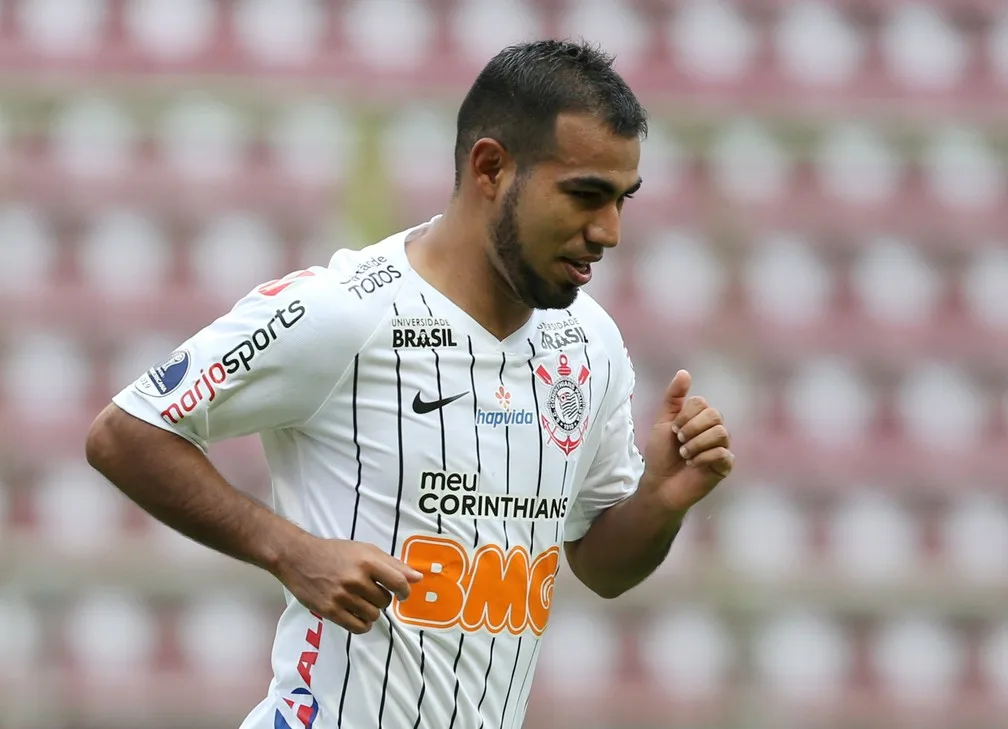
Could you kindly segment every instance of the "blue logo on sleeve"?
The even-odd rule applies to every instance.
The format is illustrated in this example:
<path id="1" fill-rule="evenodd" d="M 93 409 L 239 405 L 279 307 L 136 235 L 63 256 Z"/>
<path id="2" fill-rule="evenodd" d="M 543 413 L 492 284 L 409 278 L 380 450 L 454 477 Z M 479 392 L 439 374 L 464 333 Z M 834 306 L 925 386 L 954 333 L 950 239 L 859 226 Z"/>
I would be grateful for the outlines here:
<path id="1" fill-rule="evenodd" d="M 171 355 L 168 360 L 161 364 L 148 370 L 138 381 L 137 388 L 143 393 L 157 397 L 167 396 L 176 390 L 185 379 L 189 371 L 191 362 L 190 354 L 184 350 L 178 350 Z"/>

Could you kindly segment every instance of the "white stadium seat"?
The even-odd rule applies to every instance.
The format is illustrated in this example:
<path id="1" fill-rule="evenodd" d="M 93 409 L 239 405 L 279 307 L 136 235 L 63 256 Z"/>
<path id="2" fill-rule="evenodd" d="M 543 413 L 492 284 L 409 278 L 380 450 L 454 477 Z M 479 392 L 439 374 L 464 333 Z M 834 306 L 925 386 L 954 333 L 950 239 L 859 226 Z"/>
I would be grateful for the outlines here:
<path id="1" fill-rule="evenodd" d="M 1000 201 L 1005 191 L 1004 182 L 1004 169 L 981 136 L 974 130 L 963 127 L 951 127 L 943 130 L 932 140 L 925 153 L 924 165 L 927 184 L 933 195 L 948 206 L 965 211 L 991 207 Z"/>
<path id="2" fill-rule="evenodd" d="M 451 194 L 454 178 L 454 150 L 456 133 L 454 120 L 445 110 L 418 105 L 401 107 L 384 132 L 381 151 L 383 166 L 393 178 L 394 183 L 403 187 L 441 195 Z"/>
<path id="3" fill-rule="evenodd" d="M 905 241 L 889 236 L 881 235 L 875 237 L 858 252 L 851 271 L 852 287 L 859 302 L 868 316 L 880 323 L 894 325 L 923 325 L 933 315 L 943 292 L 943 281 L 941 276 L 929 262 L 920 248 Z"/>
<path id="4" fill-rule="evenodd" d="M 539 10 L 534 3 L 518 0 L 504 4 L 494 0 L 463 0 L 454 8 L 449 20 L 452 39 L 462 56 L 475 66 L 482 67 L 499 49 L 508 45 L 541 37 L 543 25 Z"/>
<path id="5" fill-rule="evenodd" d="M 763 203 L 772 201 L 781 196 L 789 182 L 791 171 L 791 161 L 788 153 L 762 123 L 752 119 L 738 118 L 726 125 L 715 140 L 711 155 L 713 177 L 722 191 L 732 200 L 747 203 Z"/>
<path id="6" fill-rule="evenodd" d="M 894 619 L 882 627 L 873 646 L 871 654 L 873 667 L 880 677 L 883 688 L 899 702 L 922 706 L 940 704 L 956 691 L 965 668 L 966 654 L 961 639 L 943 622 L 927 616 L 909 615 Z"/>
<path id="7" fill-rule="evenodd" d="M 828 523 L 827 540 L 830 553 L 839 573 L 847 580 L 874 584 L 912 576 L 917 566 L 918 553 L 921 547 L 919 528 L 913 518 L 904 507 L 882 489 L 874 486 L 846 488 L 840 500 L 831 511 Z"/>
<path id="8" fill-rule="evenodd" d="M 320 50 L 326 28 L 324 7 L 316 0 L 238 0 L 234 12 L 234 26 L 239 43 L 252 57 L 265 64 L 282 66 L 305 64 L 315 59 Z"/>
<path id="9" fill-rule="evenodd" d="M 86 677 L 98 680 L 120 680 L 138 675 L 149 665 L 157 646 L 158 628 L 148 607 L 132 595 L 116 591 L 96 592 L 85 595 L 69 610 L 64 623 L 64 639 L 71 655 Z"/>
<path id="10" fill-rule="evenodd" d="M 79 412 L 86 399 L 91 382 L 91 362 L 77 343 L 60 334 L 37 329 L 29 334 L 13 339 L 7 353 L 0 376 L 5 403 L 26 422 L 40 423 L 66 418 Z"/>
<path id="11" fill-rule="evenodd" d="M 189 604 L 179 618 L 178 630 L 180 647 L 184 658 L 203 680 L 210 682 L 243 680 L 233 669 L 239 665 L 248 668 L 261 665 L 268 660 L 274 627 L 272 619 L 268 619 L 262 610 L 244 594 L 215 593 L 202 596 Z"/>
<path id="12" fill-rule="evenodd" d="M 437 31 L 437 22 L 429 6 L 420 0 L 353 0 L 343 15 L 344 36 L 354 55 L 372 68 L 382 70 L 396 70 L 411 69 L 427 60 Z"/>
<path id="13" fill-rule="evenodd" d="M 174 61 L 185 60 L 207 49 L 215 32 L 218 21 L 219 4 L 213 0 L 172 0 L 171 4 L 158 0 L 129 0 L 125 7 L 124 20 L 127 29 L 138 50 L 159 61 Z"/>
<path id="14" fill-rule="evenodd" d="M 796 607 L 774 616 L 762 626 L 754 637 L 753 653 L 756 670 L 762 684 L 772 694 L 791 701 L 818 701 L 834 699 L 841 695 L 854 661 L 853 648 L 842 628 L 828 616 L 811 609 Z"/>
<path id="15" fill-rule="evenodd" d="M 581 38 L 600 45 L 608 52 L 616 56 L 614 67 L 621 73 L 629 74 L 638 69 L 649 49 L 650 42 L 649 29 L 645 22 L 630 4 L 616 0 L 568 0 L 562 11 L 558 22 L 560 37 Z"/>
<path id="16" fill-rule="evenodd" d="M 18 5 L 20 27 L 29 41 L 42 54 L 52 56 L 63 56 L 78 55 L 92 51 L 100 47 L 102 35 L 105 31 L 109 15 L 106 0 L 22 0 Z"/>
<path id="17" fill-rule="evenodd" d="M 987 414 L 987 404 L 984 395 L 961 369 L 942 362 L 919 361 L 906 374 L 896 391 L 896 407 L 902 426 L 912 440 L 921 447 L 936 452 L 954 452 L 961 449 L 971 450 L 977 447 Z M 936 412 L 943 413 L 940 419 L 933 417 Z"/>
<path id="18" fill-rule="evenodd" d="M 851 362 L 839 357 L 822 355 L 797 363 L 796 370 L 790 379 L 784 394 L 784 404 L 795 432 L 804 438 L 830 447 L 859 442 L 864 438 L 868 426 L 874 416 L 875 400 Z"/>
<path id="19" fill-rule="evenodd" d="M 103 178 L 122 174 L 130 163 L 137 136 L 136 128 L 126 111 L 112 100 L 100 97 L 82 97 L 69 102 L 54 118 L 51 131 L 55 160 L 68 174 L 89 178 Z"/>
<path id="20" fill-rule="evenodd" d="M 969 313 L 982 325 L 1002 330 L 1008 329 L 1008 245 L 1001 243 L 979 243 L 971 253 L 964 272 L 963 281 L 963 294 Z"/>
<path id="21" fill-rule="evenodd" d="M 782 326 L 806 326 L 814 324 L 828 312 L 835 287 L 832 272 L 812 245 L 798 234 L 776 231 L 750 246 L 750 259 L 742 274 L 750 305 L 755 312 L 769 323 Z"/>
<path id="22" fill-rule="evenodd" d="M 964 41 L 934 5 L 917 3 L 899 3 L 890 5 L 890 15 L 882 32 L 882 51 L 890 71 L 898 82 L 910 88 L 926 90 L 947 89 L 958 83 L 963 75 L 967 61 L 967 49 Z"/>
<path id="23" fill-rule="evenodd" d="M 224 214 L 211 220 L 193 243 L 190 254 L 190 270 L 197 284 L 207 293 L 224 300 L 238 300 L 258 285 L 285 275 L 282 242 L 268 221 L 258 214 L 239 211 Z"/>
<path id="24" fill-rule="evenodd" d="M 857 122 L 852 121 L 841 123 L 826 131 L 816 152 L 816 167 L 818 176 L 827 193 L 848 204 L 861 205 L 879 204 L 886 201 L 895 193 L 903 174 L 903 163 L 876 130 L 870 126 Z"/>
<path id="25" fill-rule="evenodd" d="M 198 182 L 217 181 L 236 175 L 240 169 L 250 136 L 247 120 L 236 109 L 224 102 L 201 95 L 179 100 L 168 109 L 161 121 L 161 143 L 169 165 L 179 174 Z"/>
<path id="26" fill-rule="evenodd" d="M 574 607 L 557 608 L 551 613 L 548 631 L 544 634 L 537 672 L 542 671 L 543 678 L 553 687 L 563 694 L 574 695 L 600 690 L 612 683 L 620 649 L 617 632 L 609 619 L 597 611 L 581 609 Z"/>
<path id="27" fill-rule="evenodd" d="M 702 605 L 676 605 L 660 611 L 639 631 L 639 642 L 642 661 L 651 679 L 672 696 L 688 699 L 712 699 L 727 686 L 738 657 L 735 645 L 723 619 Z"/>
<path id="28" fill-rule="evenodd" d="M 672 134 L 664 128 L 658 120 L 650 119 L 647 138 L 642 143 L 641 157 L 638 170 L 644 184 L 634 198 L 641 201 L 628 203 L 628 212 L 640 204 L 657 204 L 666 205 L 680 189 L 688 162 L 686 155 Z"/>
<path id="29" fill-rule="evenodd" d="M 946 563 L 957 577 L 981 583 L 1008 585 L 1008 504 L 1004 498 L 980 493 L 966 493 L 956 496 L 944 517 L 943 524 L 943 544 Z"/>
<path id="30" fill-rule="evenodd" d="M 108 208 L 95 220 L 81 241 L 79 259 L 84 277 L 89 286 L 109 297 L 157 296 L 167 279 L 172 259 L 172 249 L 164 233 L 154 221 L 136 210 Z"/>
<path id="31" fill-rule="evenodd" d="M 819 86 L 835 86 L 849 81 L 857 72 L 864 58 L 865 44 L 861 36 L 845 19 L 840 9 L 830 3 L 813 0 L 804 0 L 785 5 L 782 17 L 776 29 L 776 46 L 786 75 L 799 82 Z"/>
<path id="32" fill-rule="evenodd" d="M 805 567 L 810 545 L 810 532 L 808 522 L 800 507 L 789 493 L 770 484 L 748 483 L 745 488 L 733 493 L 714 518 L 717 543 L 725 564 L 741 576 L 765 579 L 786 579 L 800 573 Z"/>
<path id="33" fill-rule="evenodd" d="M 74 555 L 104 554 L 113 549 L 119 536 L 126 503 L 125 497 L 84 461 L 70 461 L 50 467 L 37 484 L 33 492 L 39 525 L 39 535 L 61 554 Z"/>
<path id="34" fill-rule="evenodd" d="M 58 252 L 49 221 L 34 209 L 26 204 L 13 203 L 0 207 L 0 240 L 4 243 L 3 264 L 0 268 L 0 286 L 8 293 L 27 293 L 44 288 L 48 283 L 58 256 Z"/>
<path id="35" fill-rule="evenodd" d="M 273 154 L 279 164 L 281 173 L 288 178 L 302 184 L 317 185 L 344 180 L 354 162 L 352 155 L 357 148 L 357 129 L 339 108 L 322 100 L 306 100 L 284 105 L 271 131 L 270 140 Z"/>
<path id="36" fill-rule="evenodd" d="M 733 4 L 722 0 L 691 0 L 681 5 L 677 13 L 670 18 L 668 29 L 668 44 L 673 49 L 678 63 L 686 73 L 705 81 L 733 80 L 745 73 L 756 50 L 756 39 L 755 34 Z"/>
<path id="37" fill-rule="evenodd" d="M 727 274 L 708 243 L 690 232 L 670 229 L 656 232 L 646 247 L 634 257 L 634 272 L 637 285 L 646 299 L 665 319 L 684 323 L 696 323 L 715 313 L 722 301 L 727 283 Z"/>

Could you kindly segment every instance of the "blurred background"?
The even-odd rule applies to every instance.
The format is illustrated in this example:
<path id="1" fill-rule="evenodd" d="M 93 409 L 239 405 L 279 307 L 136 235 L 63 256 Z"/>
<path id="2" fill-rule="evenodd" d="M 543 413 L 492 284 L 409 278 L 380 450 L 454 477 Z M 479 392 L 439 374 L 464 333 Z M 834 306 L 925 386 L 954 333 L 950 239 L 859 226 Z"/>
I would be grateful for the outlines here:
<path id="1" fill-rule="evenodd" d="M 653 115 L 641 167 L 646 186 L 626 210 L 624 243 L 597 270 L 591 289 L 621 324 L 638 370 L 638 433 L 646 433 L 656 397 L 678 367 L 689 367 L 698 390 L 723 410 L 734 432 L 739 464 L 730 481 L 691 514 L 669 560 L 649 582 L 614 602 L 592 598 L 565 574 L 546 640 L 527 724 L 530 729 L 1004 729 L 1008 722 L 1008 4 L 999 0 L 736 0 L 333 0 L 0 0 L 0 729 L 225 729 L 236 726 L 268 688 L 270 646 L 282 591 L 269 577 L 178 538 L 125 501 L 83 462 L 83 432 L 107 399 L 255 285 L 437 214 L 451 191 L 454 111 L 484 61 L 514 39 L 579 35 L 604 44 Z M 266 499 L 269 481 L 256 439 L 222 444 L 212 457 L 234 483 Z"/>

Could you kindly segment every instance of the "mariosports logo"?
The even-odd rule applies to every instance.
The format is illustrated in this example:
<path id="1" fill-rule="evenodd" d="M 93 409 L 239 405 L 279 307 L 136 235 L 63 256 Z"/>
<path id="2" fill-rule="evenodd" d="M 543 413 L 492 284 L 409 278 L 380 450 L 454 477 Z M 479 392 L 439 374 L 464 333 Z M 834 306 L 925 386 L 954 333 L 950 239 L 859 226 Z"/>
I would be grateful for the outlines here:
<path id="1" fill-rule="evenodd" d="M 501 425 L 507 426 L 530 425 L 535 423 L 535 414 L 530 410 L 512 409 L 512 394 L 501 385 L 497 389 L 494 394 L 499 409 L 489 411 L 482 408 L 477 409 L 476 420 L 477 424 L 496 428 Z"/>
<path id="2" fill-rule="evenodd" d="M 229 351 L 218 361 L 201 370 L 188 390 L 176 401 L 159 414 L 168 424 L 177 424 L 203 401 L 213 402 L 218 394 L 215 386 L 221 386 L 232 376 L 242 370 L 249 372 L 255 359 L 269 348 L 283 333 L 297 325 L 306 314 L 306 309 L 301 300 L 295 300 L 285 309 L 277 309 L 275 315 L 261 328 L 255 330 L 251 335 Z M 173 388 L 164 394 L 169 394 L 182 385 L 184 373 L 176 379 L 172 374 Z M 163 365 L 150 371 L 136 386 L 143 391 L 144 379 L 150 377 L 150 372 L 166 367 Z M 189 353 L 184 351 L 186 372 L 189 366 Z M 169 361 L 176 359 L 178 352 Z M 182 366 L 176 363 L 175 368 Z"/>
<path id="3" fill-rule="evenodd" d="M 468 549 L 454 540 L 443 537 L 416 535 L 405 540 L 400 560 L 422 573 L 422 579 L 413 585 L 408 600 L 392 602 L 394 614 L 402 623 L 426 629 L 460 629 L 470 633 L 481 631 L 497 634 L 506 630 L 515 636 L 530 632 L 540 637 L 545 630 L 551 609 L 555 580 L 559 565 L 559 549 L 556 545 L 533 557 L 524 546 L 514 546 L 506 552 L 497 544 L 487 544 L 470 556 Z"/>

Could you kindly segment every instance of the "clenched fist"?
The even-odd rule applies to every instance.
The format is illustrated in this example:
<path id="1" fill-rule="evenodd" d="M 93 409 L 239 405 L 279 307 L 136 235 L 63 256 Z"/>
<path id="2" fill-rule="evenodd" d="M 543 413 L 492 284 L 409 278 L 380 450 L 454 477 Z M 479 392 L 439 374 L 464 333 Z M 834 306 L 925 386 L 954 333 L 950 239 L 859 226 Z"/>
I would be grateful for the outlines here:
<path id="1" fill-rule="evenodd" d="M 688 397 L 692 378 L 686 370 L 679 370 L 665 393 L 663 404 L 649 437 L 645 450 L 645 472 L 641 482 L 643 488 L 656 489 L 663 502 L 676 511 L 684 512 L 706 496 L 718 483 L 729 475 L 734 463 L 734 455 L 730 449 L 730 436 L 724 424 L 720 413 L 699 396 Z"/>

